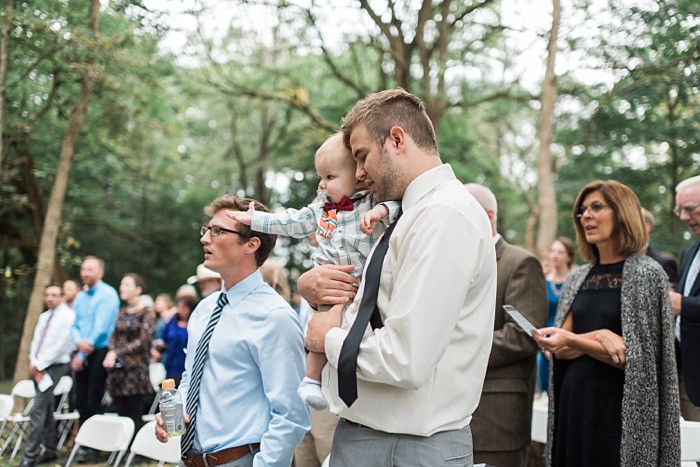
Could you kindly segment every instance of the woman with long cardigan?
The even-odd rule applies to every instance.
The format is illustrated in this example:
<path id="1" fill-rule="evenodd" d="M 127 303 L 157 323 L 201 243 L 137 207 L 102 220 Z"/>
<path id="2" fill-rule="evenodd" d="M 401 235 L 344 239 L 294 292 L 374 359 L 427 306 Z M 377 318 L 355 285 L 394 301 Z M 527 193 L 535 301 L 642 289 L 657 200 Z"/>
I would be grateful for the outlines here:
<path id="1" fill-rule="evenodd" d="M 636 194 L 623 184 L 612 180 L 591 182 L 582 189 L 576 200 L 573 212 L 578 244 L 582 254 L 590 263 L 572 272 L 566 280 L 558 307 L 554 327 L 539 329 L 541 336 L 534 336 L 539 345 L 552 356 L 553 363 L 550 372 L 547 464 L 553 466 L 680 466 L 679 394 L 674 349 L 673 316 L 668 293 L 668 280 L 662 267 L 642 253 L 648 240 Z"/>

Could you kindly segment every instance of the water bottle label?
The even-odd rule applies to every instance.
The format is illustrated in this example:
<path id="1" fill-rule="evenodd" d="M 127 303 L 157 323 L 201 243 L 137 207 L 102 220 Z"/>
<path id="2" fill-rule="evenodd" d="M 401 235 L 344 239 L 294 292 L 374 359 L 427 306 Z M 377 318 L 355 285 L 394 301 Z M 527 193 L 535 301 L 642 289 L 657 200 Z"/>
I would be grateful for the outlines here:
<path id="1" fill-rule="evenodd" d="M 175 404 L 175 405 L 164 419 L 164 423 L 166 430 L 169 434 L 180 435 L 184 433 L 185 429 L 183 410 L 182 404 Z"/>

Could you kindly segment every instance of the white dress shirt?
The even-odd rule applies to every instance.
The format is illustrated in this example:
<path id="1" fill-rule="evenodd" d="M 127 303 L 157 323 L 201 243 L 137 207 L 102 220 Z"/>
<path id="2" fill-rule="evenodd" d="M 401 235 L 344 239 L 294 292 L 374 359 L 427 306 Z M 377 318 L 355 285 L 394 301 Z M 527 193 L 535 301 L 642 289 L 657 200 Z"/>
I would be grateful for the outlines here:
<path id="1" fill-rule="evenodd" d="M 449 165 L 442 165 L 419 176 L 407 188 L 402 199 L 403 213 L 389 242 L 389 248 L 383 263 L 377 303 L 385 327 L 376 330 L 366 329 L 358 357 L 358 400 L 348 409 L 338 395 L 337 365 L 342 344 L 357 314 L 364 288 L 364 279 L 360 285 L 356 298 L 344 312 L 342 327 L 333 329 L 326 335 L 325 348 L 329 363 L 324 369 L 322 380 L 325 394 L 334 412 L 347 419 L 380 431 L 424 436 L 467 426 L 479 402 L 492 342 L 496 288 L 496 260 L 490 223 L 483 209 L 456 178 Z"/>
<path id="2" fill-rule="evenodd" d="M 71 329 L 75 316 L 74 311 L 63 302 L 54 309 L 45 311 L 41 314 L 35 328 L 33 338 L 30 349 L 30 363 L 34 365 L 40 372 L 53 364 L 66 363 L 70 362 L 72 352 L 74 347 L 71 338 Z M 46 329 L 46 333 L 39 349 L 39 344 Z"/>

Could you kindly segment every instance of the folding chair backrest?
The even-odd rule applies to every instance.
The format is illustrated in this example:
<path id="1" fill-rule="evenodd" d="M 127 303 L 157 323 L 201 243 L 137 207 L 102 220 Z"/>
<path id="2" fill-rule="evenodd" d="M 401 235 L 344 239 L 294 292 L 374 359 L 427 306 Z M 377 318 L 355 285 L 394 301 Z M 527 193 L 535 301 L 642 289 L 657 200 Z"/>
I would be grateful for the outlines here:
<path id="1" fill-rule="evenodd" d="M 164 365 L 159 362 L 149 364 L 149 378 L 155 392 L 154 398 L 148 411 L 147 415 L 144 415 L 144 420 L 150 420 L 157 410 L 161 391 L 161 382 L 166 378 L 166 370 Z"/>
<path id="2" fill-rule="evenodd" d="M 35 388 L 33 380 L 25 379 L 26 380 L 21 380 L 16 383 L 12 390 L 12 396 L 22 398 L 28 400 L 22 413 L 27 416 L 31 408 L 35 394 Z"/>
<path id="3" fill-rule="evenodd" d="M 99 414 L 91 417 L 82 424 L 75 439 L 73 448 L 64 467 L 70 466 L 79 448 L 83 446 L 97 450 L 111 452 L 110 462 L 116 452 L 116 458 L 113 465 L 118 466 L 123 456 L 126 452 L 134 432 L 134 422 L 131 418 L 112 415 L 103 415 Z"/>
<path id="4" fill-rule="evenodd" d="M 24 379 L 26 380 L 21 380 L 16 383 L 12 390 L 12 395 L 28 399 L 35 397 L 35 391 L 34 382 L 29 379 Z"/>
<path id="5" fill-rule="evenodd" d="M 163 462 L 177 464 L 180 460 L 180 442 L 179 438 L 170 438 L 167 443 L 161 443 L 155 436 L 155 420 L 145 424 L 136 435 L 131 445 L 130 452 L 129 461 L 127 461 L 127 466 L 134 455 L 139 455 Z"/>
<path id="6" fill-rule="evenodd" d="M 111 452 L 118 451 L 125 451 L 128 447 L 134 432 L 134 423 L 130 418 L 111 415 L 94 415 L 84 422 L 81 426 L 75 439 L 75 443 L 80 445 L 98 450 Z"/>
<path id="7" fill-rule="evenodd" d="M 10 395 L 0 394 L 0 419 L 4 419 L 10 415 L 14 406 L 14 398 Z"/>
<path id="8" fill-rule="evenodd" d="M 54 388 L 53 392 L 55 396 L 60 396 L 60 400 L 56 407 L 56 412 L 60 413 L 62 409 L 66 402 L 72 388 L 73 382 L 73 378 L 69 375 L 63 375 L 59 380 Z"/>
<path id="9" fill-rule="evenodd" d="M 165 379 L 166 375 L 166 370 L 164 364 L 157 362 L 149 364 L 149 378 L 151 383 L 153 387 L 156 392 L 160 389 L 161 382 Z"/>
<path id="10" fill-rule="evenodd" d="M 73 384 L 73 378 L 69 375 L 63 375 L 59 380 L 54 388 L 54 396 L 60 396 L 64 394 L 69 393 L 72 388 Z"/>
<path id="11" fill-rule="evenodd" d="M 700 435 L 700 422 L 688 421 L 681 419 L 680 423 L 681 429 L 681 461 L 685 462 L 690 461 L 700 461 Z"/>

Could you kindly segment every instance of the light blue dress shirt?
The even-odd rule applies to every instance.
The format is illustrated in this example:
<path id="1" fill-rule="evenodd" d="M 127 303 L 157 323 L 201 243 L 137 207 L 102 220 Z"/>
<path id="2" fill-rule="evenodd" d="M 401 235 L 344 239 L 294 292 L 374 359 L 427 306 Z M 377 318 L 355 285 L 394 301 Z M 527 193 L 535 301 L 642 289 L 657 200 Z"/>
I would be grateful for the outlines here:
<path id="1" fill-rule="evenodd" d="M 115 326 L 120 304 L 119 297 L 115 289 L 102 281 L 98 281 L 92 288 L 79 292 L 74 304 L 75 318 L 71 331 L 71 337 L 74 344 L 82 340 L 90 341 L 95 349 L 108 347 L 110 338 Z M 82 358 L 86 356 L 81 353 Z"/>
<path id="2" fill-rule="evenodd" d="M 194 448 L 202 452 L 211 453 L 238 446 L 260 442 L 261 449 L 254 459 L 254 466 L 289 466 L 296 446 L 310 427 L 308 411 L 296 392 L 305 372 L 305 361 L 302 328 L 296 313 L 275 291 L 264 282 L 258 270 L 226 291 L 228 302 L 211 338 L 208 357 L 204 367 L 200 390 Z M 189 319 L 185 369 L 180 388 L 185 403 L 190 371 L 193 366 L 197 345 L 215 307 L 220 293 L 214 293 L 201 301 Z"/>

